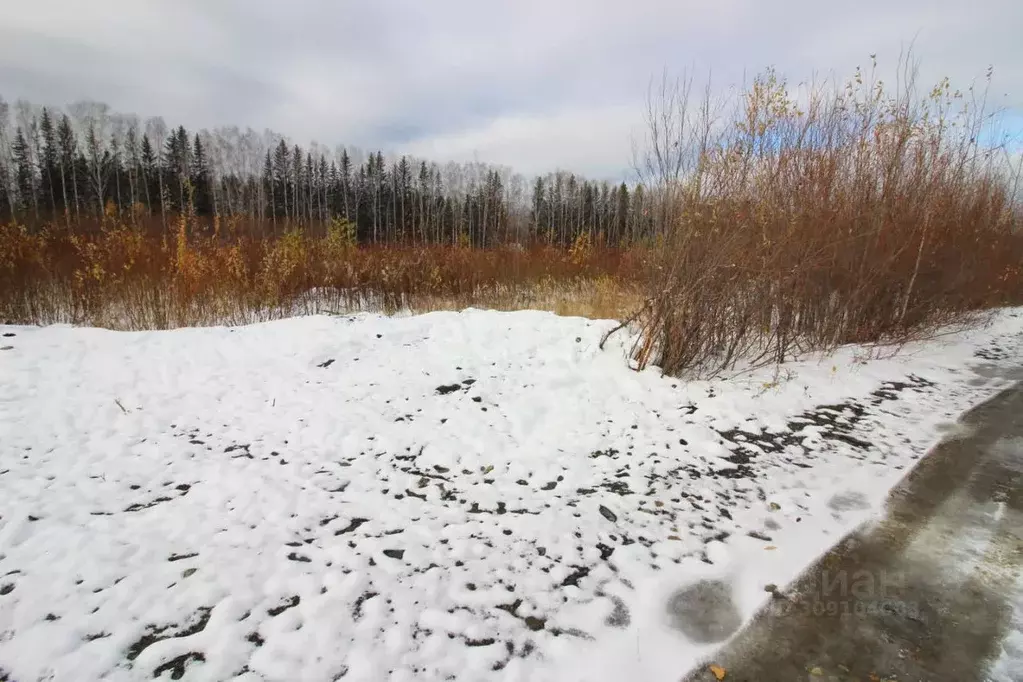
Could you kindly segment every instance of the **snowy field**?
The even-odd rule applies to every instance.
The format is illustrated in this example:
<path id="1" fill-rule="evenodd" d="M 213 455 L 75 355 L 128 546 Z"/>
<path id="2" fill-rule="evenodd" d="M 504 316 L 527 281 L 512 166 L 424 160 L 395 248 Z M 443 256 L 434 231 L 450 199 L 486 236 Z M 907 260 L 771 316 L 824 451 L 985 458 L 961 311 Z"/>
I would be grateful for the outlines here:
<path id="1" fill-rule="evenodd" d="M 987 328 L 909 347 L 895 358 L 877 359 L 859 348 L 724 380 L 685 382 L 627 368 L 622 339 L 599 351 L 600 336 L 614 324 L 536 313 L 463 312 L 404 317 L 309 317 L 244 327 L 129 333 L 65 327 L 0 329 L 0 679 L 62 681 L 180 679 L 193 681 L 472 680 L 676 680 L 711 654 L 770 597 L 765 587 L 785 584 L 847 531 L 877 513 L 887 492 L 961 412 L 1007 385 L 997 368 L 1018 365 L 1023 349 L 1023 313 L 1006 310 Z M 727 585 L 714 625 L 684 622 L 669 607 L 687 587 L 707 578 Z"/>

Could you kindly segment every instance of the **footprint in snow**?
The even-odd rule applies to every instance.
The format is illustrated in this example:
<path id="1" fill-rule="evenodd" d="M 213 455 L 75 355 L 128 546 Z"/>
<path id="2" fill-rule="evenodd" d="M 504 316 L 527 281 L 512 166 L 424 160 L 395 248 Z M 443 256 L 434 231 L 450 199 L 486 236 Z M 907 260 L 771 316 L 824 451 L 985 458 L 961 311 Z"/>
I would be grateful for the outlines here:
<path id="1" fill-rule="evenodd" d="M 667 612 L 671 625 L 692 641 L 698 643 L 710 643 L 724 641 L 741 626 L 741 616 L 734 603 L 731 586 L 721 580 L 703 580 L 676 591 L 669 599 L 667 605 Z"/>
<path id="2" fill-rule="evenodd" d="M 833 495 L 827 503 L 828 508 L 836 512 L 841 512 L 867 509 L 870 505 L 866 495 L 857 491 L 846 491 Z"/>

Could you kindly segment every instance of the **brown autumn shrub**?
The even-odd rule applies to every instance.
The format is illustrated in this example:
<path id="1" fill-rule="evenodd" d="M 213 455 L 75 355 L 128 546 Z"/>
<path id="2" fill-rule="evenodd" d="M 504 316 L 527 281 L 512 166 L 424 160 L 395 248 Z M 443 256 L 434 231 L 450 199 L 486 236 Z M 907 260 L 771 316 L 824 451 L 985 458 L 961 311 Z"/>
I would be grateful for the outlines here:
<path id="1" fill-rule="evenodd" d="M 812 83 L 797 92 L 771 70 L 760 76 L 730 104 L 692 98 L 691 80 L 665 84 L 648 109 L 651 147 L 644 169 L 657 194 L 661 248 L 647 303 L 636 317 L 642 330 L 632 352 L 641 367 L 652 363 L 670 374 L 712 375 L 744 363 L 778 362 L 806 350 L 828 350 L 847 343 L 898 343 L 925 335 L 945 324 L 971 321 L 976 312 L 997 305 L 1023 302 L 1023 218 L 1016 181 L 997 145 L 985 147 L 983 97 L 952 90 L 947 79 L 921 97 L 914 88 L 913 71 L 906 66 L 900 89 L 894 92 L 859 73 L 841 88 Z"/>
<path id="2" fill-rule="evenodd" d="M 98 229 L 74 231 L 53 227 L 33 234 L 19 225 L 0 225 L 0 320 L 32 324 L 63 322 L 126 329 L 145 329 L 260 321 L 298 314 L 328 312 L 455 309 L 473 306 L 512 309 L 531 307 L 581 314 L 627 310 L 634 302 L 650 256 L 642 252 L 603 248 L 565 249 L 554 247 L 473 249 L 466 246 L 356 246 L 352 227 L 339 220 L 320 235 L 294 230 L 267 239 L 233 221 L 212 231 L 196 228 L 183 216 L 173 232 L 147 231 L 111 219 Z"/>

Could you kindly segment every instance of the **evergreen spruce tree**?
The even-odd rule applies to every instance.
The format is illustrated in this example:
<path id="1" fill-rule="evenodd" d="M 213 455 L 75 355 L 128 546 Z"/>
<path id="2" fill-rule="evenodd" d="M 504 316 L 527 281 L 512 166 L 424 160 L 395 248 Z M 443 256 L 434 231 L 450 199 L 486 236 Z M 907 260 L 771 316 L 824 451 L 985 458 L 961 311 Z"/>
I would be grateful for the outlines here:
<path id="1" fill-rule="evenodd" d="M 27 140 L 20 126 L 16 132 L 15 139 L 12 146 L 12 153 L 15 169 L 15 176 L 17 192 L 17 208 L 23 215 L 27 214 L 32 206 L 35 193 L 35 173 L 32 166 L 31 153 Z"/>
<path id="2" fill-rule="evenodd" d="M 213 214 L 212 199 L 212 190 L 210 172 L 206 151 L 198 134 L 195 134 L 193 144 L 193 149 L 190 160 L 190 180 L 192 188 L 192 197 L 196 214 L 200 216 L 209 216 Z"/>
<path id="3" fill-rule="evenodd" d="M 59 187 L 58 154 L 59 154 L 56 137 L 56 131 L 51 117 L 48 111 L 44 106 L 41 113 L 40 124 L 40 132 L 42 140 L 42 153 L 40 161 L 40 192 L 51 215 L 55 215 L 59 208 L 63 210 L 63 204 L 59 203 L 60 193 Z"/>

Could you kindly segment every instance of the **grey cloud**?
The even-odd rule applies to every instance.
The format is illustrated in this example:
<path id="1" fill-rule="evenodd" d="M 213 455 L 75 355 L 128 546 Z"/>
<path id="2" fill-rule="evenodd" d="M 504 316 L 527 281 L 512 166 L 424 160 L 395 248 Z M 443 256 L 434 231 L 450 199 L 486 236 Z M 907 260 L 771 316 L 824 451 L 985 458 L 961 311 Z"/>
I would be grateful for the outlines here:
<path id="1" fill-rule="evenodd" d="M 8 11 L 0 36 L 0 94 L 54 104 L 87 97 L 106 101 L 119 110 L 159 116 L 190 127 L 228 125 L 271 127 L 295 139 L 433 153 L 441 160 L 469 157 L 541 170 L 559 166 L 599 173 L 628 165 L 628 137 L 641 118 L 642 99 L 651 74 L 690 65 L 724 87 L 769 64 L 798 81 L 813 71 L 846 74 L 873 52 L 888 66 L 914 36 L 925 82 L 947 74 L 960 84 L 996 65 L 996 87 L 1011 94 L 997 103 L 1023 112 L 1023 48 L 1015 35 L 1023 21 L 1023 9 L 1010 0 L 825 3 L 798 0 L 770 3 L 749 0 L 697 3 L 674 0 L 584 0 L 488 2 L 464 0 L 292 1 L 121 0 L 37 0 Z"/>

